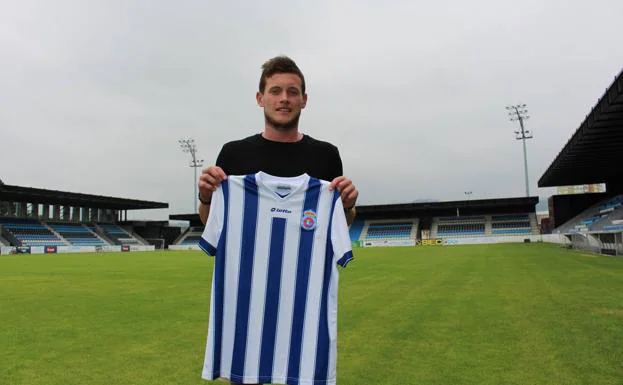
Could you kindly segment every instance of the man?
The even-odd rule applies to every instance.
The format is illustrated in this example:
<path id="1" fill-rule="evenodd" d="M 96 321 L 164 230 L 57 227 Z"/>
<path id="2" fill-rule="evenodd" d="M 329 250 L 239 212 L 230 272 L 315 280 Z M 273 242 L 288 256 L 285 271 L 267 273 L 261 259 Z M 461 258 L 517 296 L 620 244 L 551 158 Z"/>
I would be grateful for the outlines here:
<path id="1" fill-rule="evenodd" d="M 313 177 L 331 182 L 330 189 L 339 191 L 344 209 L 347 223 L 351 224 L 356 216 L 355 207 L 358 196 L 358 192 L 351 180 L 343 175 L 342 163 L 337 147 L 327 142 L 320 141 L 299 132 L 299 122 L 301 111 L 305 108 L 307 101 L 304 76 L 293 60 L 283 55 L 269 60 L 262 67 L 262 73 L 256 98 L 258 104 L 264 111 L 264 129 L 262 133 L 225 144 L 217 158 L 216 165 L 204 169 L 198 181 L 200 206 L 199 211 L 201 220 L 205 224 L 209 215 L 212 194 L 228 175 L 245 175 L 262 171 L 268 174 L 280 177 L 292 177 L 306 173 Z"/>
<path id="2" fill-rule="evenodd" d="M 293 60 L 279 55 L 264 64 L 256 99 L 259 106 L 264 109 L 265 123 L 263 133 L 240 140 L 228 143 L 223 147 L 217 159 L 216 165 L 204 169 L 198 183 L 201 204 L 199 210 L 201 220 L 205 225 L 209 211 L 209 204 L 213 192 L 228 175 L 240 175 L 263 171 L 272 175 L 285 177 L 298 175 L 305 173 L 317 178 L 331 181 L 331 186 L 341 192 L 341 196 L 348 224 L 352 223 L 355 217 L 355 204 L 358 196 L 358 192 L 351 180 L 342 175 L 342 163 L 337 148 L 328 143 L 319 141 L 299 132 L 298 126 L 301 112 L 305 107 L 307 102 L 304 76 Z"/>

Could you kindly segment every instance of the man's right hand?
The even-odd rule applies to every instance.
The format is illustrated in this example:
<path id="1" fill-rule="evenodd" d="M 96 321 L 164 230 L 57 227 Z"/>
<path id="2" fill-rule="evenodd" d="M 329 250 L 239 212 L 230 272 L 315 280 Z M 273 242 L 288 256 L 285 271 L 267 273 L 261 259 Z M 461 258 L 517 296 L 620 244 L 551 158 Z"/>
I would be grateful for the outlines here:
<path id="1" fill-rule="evenodd" d="M 212 194 L 221 183 L 223 180 L 227 179 L 227 175 L 225 173 L 220 167 L 216 166 L 211 166 L 203 170 L 198 182 L 199 192 L 200 196 L 203 201 L 207 201 L 211 200 Z"/>

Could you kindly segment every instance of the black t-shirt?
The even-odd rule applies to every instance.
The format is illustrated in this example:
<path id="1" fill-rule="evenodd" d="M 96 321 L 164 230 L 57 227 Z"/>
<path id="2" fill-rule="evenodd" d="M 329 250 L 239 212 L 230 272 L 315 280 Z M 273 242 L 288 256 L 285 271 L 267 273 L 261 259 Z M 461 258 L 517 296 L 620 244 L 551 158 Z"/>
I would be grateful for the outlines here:
<path id="1" fill-rule="evenodd" d="M 267 140 L 260 133 L 243 139 L 226 143 L 217 157 L 216 165 L 222 168 L 227 175 L 243 175 L 255 173 L 261 171 L 279 177 L 292 177 L 306 173 L 311 176 L 320 179 L 330 181 L 343 174 L 342 161 L 337 147 L 327 142 L 317 140 L 307 135 L 297 142 L 278 142 Z"/>

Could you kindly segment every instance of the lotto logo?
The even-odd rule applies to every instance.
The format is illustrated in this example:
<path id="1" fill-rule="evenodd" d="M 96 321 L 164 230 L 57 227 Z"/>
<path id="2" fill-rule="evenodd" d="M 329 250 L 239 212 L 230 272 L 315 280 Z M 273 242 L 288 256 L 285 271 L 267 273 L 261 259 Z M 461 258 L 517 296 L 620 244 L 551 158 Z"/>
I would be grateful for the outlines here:
<path id="1" fill-rule="evenodd" d="M 271 212 L 276 213 L 282 213 L 291 214 L 291 211 L 287 209 L 285 209 L 273 208 L 275 207 L 271 208 Z"/>

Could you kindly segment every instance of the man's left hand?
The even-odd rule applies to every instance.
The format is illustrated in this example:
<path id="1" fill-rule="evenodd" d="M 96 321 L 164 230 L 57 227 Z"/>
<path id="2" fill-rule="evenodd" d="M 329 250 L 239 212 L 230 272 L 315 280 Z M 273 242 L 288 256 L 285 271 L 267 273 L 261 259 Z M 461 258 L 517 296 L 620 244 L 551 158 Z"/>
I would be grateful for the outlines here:
<path id="1" fill-rule="evenodd" d="M 355 187 L 350 179 L 344 176 L 339 176 L 334 179 L 330 184 L 329 189 L 331 191 L 336 188 L 340 192 L 343 205 L 345 209 L 350 209 L 354 207 L 356 203 L 358 196 L 358 191 Z"/>

